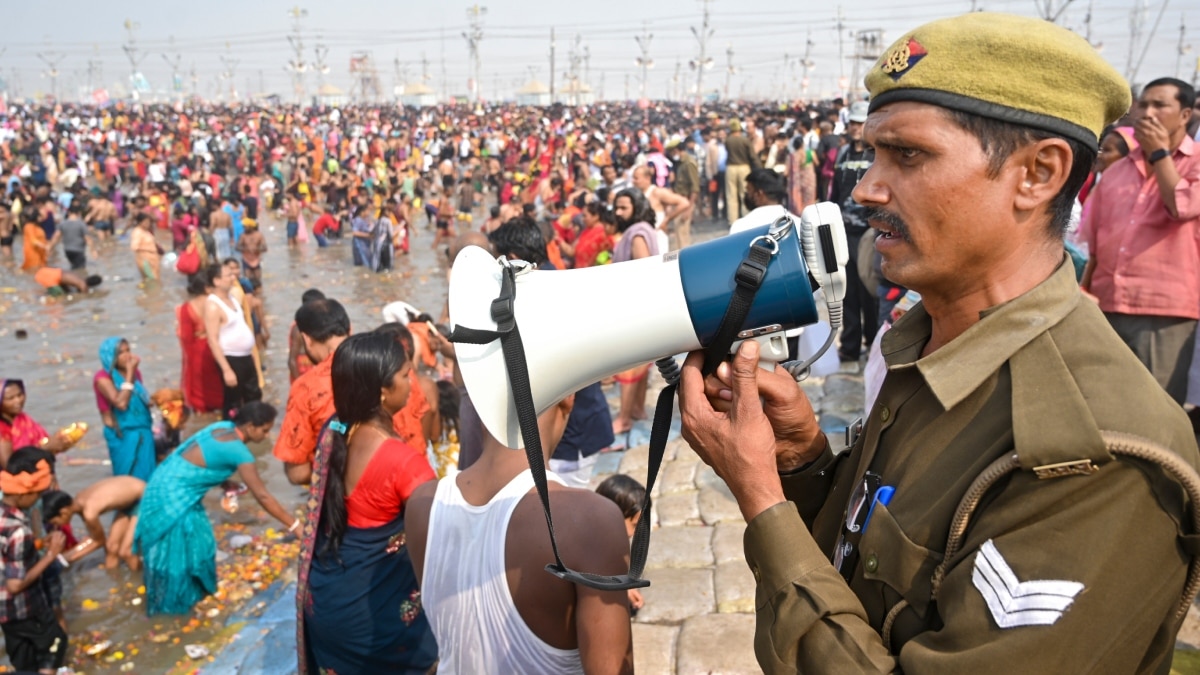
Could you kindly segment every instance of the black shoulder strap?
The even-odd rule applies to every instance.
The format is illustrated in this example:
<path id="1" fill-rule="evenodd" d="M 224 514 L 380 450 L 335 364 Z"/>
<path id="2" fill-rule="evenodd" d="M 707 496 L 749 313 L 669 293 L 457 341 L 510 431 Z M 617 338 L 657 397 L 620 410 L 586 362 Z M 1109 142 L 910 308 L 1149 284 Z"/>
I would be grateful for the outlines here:
<path id="1" fill-rule="evenodd" d="M 642 577 L 648 554 L 650 531 L 650 517 L 640 518 L 631 544 L 629 573 L 622 575 L 600 575 L 572 570 L 563 563 L 557 545 L 548 495 L 546 469 L 523 345 L 515 318 L 516 268 L 504 265 L 500 295 L 493 301 L 491 311 L 498 330 L 492 331 L 456 326 L 449 339 L 454 342 L 485 344 L 500 339 L 529 466 L 545 515 L 555 561 L 546 567 L 547 571 L 564 580 L 600 590 L 622 590 L 649 586 L 649 582 Z M 706 350 L 703 374 L 711 375 L 726 356 L 748 314 L 755 296 L 763 281 L 774 250 L 764 240 L 756 240 L 735 273 L 736 287 L 716 335 Z M 658 396 L 650 440 L 647 483 L 642 513 L 648 514 L 652 506 L 652 490 L 662 463 L 673 410 L 673 400 L 678 388 L 678 367 L 670 356 L 657 362 L 670 382 Z"/>

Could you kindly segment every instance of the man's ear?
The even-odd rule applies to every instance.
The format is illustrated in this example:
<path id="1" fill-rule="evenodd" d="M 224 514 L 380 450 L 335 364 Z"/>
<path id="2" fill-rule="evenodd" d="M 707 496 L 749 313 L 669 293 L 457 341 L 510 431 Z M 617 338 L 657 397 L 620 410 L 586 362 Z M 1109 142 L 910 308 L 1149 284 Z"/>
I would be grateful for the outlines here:
<path id="1" fill-rule="evenodd" d="M 1019 162 L 1018 181 L 1014 198 L 1014 208 L 1019 211 L 1029 212 L 1043 206 L 1047 207 L 1060 192 L 1069 177 L 1073 163 L 1073 152 L 1066 140 L 1059 138 L 1047 138 L 1032 144 L 1014 154 L 1013 159 Z"/>

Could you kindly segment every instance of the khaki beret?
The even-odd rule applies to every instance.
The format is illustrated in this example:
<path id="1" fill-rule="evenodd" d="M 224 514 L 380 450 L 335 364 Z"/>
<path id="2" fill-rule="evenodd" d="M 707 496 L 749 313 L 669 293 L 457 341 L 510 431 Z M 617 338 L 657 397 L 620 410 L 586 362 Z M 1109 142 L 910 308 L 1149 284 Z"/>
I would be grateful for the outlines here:
<path id="1" fill-rule="evenodd" d="M 1131 107 L 1131 92 L 1124 78 L 1085 40 L 1071 31 L 1044 20 L 999 13 L 979 12 L 930 22 L 904 35 L 887 49 L 866 75 L 865 84 L 871 95 L 870 111 L 896 101 L 918 101 L 1058 134 L 1096 148 L 1103 129 L 1121 117 Z"/>

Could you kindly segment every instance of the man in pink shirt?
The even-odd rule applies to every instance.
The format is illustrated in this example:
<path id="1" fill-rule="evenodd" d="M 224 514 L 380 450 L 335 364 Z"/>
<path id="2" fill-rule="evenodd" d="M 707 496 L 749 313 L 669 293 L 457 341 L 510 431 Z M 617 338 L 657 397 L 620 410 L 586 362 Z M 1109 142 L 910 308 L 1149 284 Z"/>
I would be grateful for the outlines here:
<path id="1" fill-rule="evenodd" d="M 1182 403 L 1185 396 L 1197 321 L 1200 316 L 1200 148 L 1185 134 L 1195 100 L 1194 88 L 1182 80 L 1163 78 L 1147 83 L 1134 107 L 1135 136 L 1140 146 L 1108 169 L 1088 200 L 1094 200 L 1084 226 L 1090 234 L 1089 249 L 1097 262 L 1088 290 L 1095 296 L 1111 325 L 1173 398 Z"/>

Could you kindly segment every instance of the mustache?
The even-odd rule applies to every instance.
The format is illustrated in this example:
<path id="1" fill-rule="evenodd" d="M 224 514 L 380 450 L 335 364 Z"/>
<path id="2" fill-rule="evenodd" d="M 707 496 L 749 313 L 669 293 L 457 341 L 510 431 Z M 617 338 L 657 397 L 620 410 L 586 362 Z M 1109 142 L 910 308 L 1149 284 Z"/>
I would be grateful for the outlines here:
<path id="1" fill-rule="evenodd" d="M 874 221 L 884 223 L 899 236 L 906 241 L 910 241 L 908 225 L 900 216 L 896 214 L 878 207 L 865 207 L 864 217 L 869 221 Z"/>

